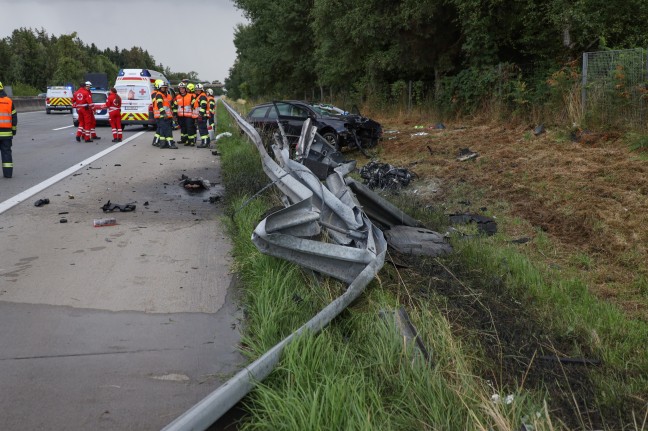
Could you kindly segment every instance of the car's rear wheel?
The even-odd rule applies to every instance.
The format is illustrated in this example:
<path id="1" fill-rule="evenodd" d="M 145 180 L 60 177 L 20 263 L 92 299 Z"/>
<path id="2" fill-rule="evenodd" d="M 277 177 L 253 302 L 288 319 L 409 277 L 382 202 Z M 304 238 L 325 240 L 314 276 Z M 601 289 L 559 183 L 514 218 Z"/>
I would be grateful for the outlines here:
<path id="1" fill-rule="evenodd" d="M 326 141 L 338 151 L 340 150 L 339 140 L 337 135 L 333 132 L 327 132 L 322 135 L 322 136 Z"/>

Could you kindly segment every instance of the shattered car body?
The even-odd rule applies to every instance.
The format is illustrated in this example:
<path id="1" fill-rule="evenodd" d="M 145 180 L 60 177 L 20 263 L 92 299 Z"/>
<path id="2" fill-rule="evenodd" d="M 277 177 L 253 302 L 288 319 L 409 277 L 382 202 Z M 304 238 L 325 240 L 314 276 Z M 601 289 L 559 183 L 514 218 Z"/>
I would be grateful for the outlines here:
<path id="1" fill-rule="evenodd" d="M 271 135 L 278 130 L 278 124 L 282 125 L 290 143 L 294 144 L 299 136 L 305 121 L 310 119 L 320 135 L 330 143 L 335 149 L 339 150 L 344 147 L 369 148 L 376 146 L 382 135 L 382 128 L 380 124 L 370 119 L 363 117 L 358 114 L 352 114 L 330 105 L 314 104 L 302 101 L 292 101 L 276 101 L 255 106 L 250 111 L 246 117 L 247 122 L 251 124 L 263 135 Z"/>

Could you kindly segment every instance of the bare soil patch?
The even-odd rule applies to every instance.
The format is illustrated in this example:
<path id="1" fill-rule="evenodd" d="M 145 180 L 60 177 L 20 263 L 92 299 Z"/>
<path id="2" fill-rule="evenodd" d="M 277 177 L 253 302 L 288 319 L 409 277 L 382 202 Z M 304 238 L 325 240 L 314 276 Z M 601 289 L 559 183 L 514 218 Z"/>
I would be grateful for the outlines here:
<path id="1" fill-rule="evenodd" d="M 446 206 L 448 212 L 458 211 L 479 213 L 481 208 L 502 208 L 503 203 L 510 215 L 526 222 L 509 226 L 504 233 L 512 238 L 523 236 L 534 237 L 540 229 L 551 237 L 558 248 L 556 253 L 546 257 L 547 263 L 576 269 L 589 284 L 591 292 L 616 304 L 630 316 L 648 321 L 648 293 L 644 288 L 648 274 L 648 162 L 629 150 L 617 134 L 603 134 L 591 133 L 570 135 L 549 129 L 536 137 L 530 127 L 506 127 L 499 125 L 472 125 L 446 124 L 447 129 L 415 128 L 416 124 L 385 124 L 385 133 L 379 156 L 382 161 L 412 170 L 419 177 L 411 186 L 419 189 L 421 198 L 425 203 Z M 472 200 L 469 206 L 449 198 L 449 191 L 460 187 L 479 189 L 480 200 Z M 457 160 L 461 150 L 467 148 L 479 154 L 477 158 L 462 162 Z"/>
<path id="2" fill-rule="evenodd" d="M 446 124 L 446 129 L 437 129 L 426 124 L 385 123 L 385 135 L 378 152 L 379 161 L 408 169 L 418 177 L 411 185 L 423 205 L 441 206 L 448 213 L 468 212 L 521 220 L 499 226 L 501 232 L 512 240 L 523 237 L 534 238 L 541 231 L 551 238 L 554 247 L 550 255 L 532 240 L 522 246 L 536 259 L 541 259 L 545 264 L 568 269 L 587 281 L 591 293 L 618 306 L 629 317 L 648 321 L 648 292 L 644 289 L 648 274 L 648 164 L 639 154 L 630 152 L 617 134 L 570 134 L 549 130 L 536 136 L 531 127 L 504 127 L 500 125 L 472 125 Z M 501 280 L 481 278 L 465 268 L 399 255 L 399 260 L 409 265 L 403 272 L 420 288 L 411 295 L 417 301 L 436 300 L 458 333 L 477 341 L 493 368 L 482 370 L 483 376 L 499 389 L 522 386 L 549 391 L 549 411 L 569 429 L 615 428 L 631 421 L 630 410 L 641 411 L 644 404 L 638 399 L 622 400 L 625 409 L 597 405 L 593 373 L 602 371 L 587 341 L 573 336 L 549 333 L 546 324 L 534 314 L 532 304 L 523 304 L 507 295 Z M 550 358 L 567 357 L 577 351 L 585 362 L 564 363 Z M 479 156 L 463 161 L 458 160 L 468 149 Z M 472 279 L 470 289 L 460 282 L 465 277 Z M 465 190 L 466 197 L 458 196 L 457 190 Z"/>

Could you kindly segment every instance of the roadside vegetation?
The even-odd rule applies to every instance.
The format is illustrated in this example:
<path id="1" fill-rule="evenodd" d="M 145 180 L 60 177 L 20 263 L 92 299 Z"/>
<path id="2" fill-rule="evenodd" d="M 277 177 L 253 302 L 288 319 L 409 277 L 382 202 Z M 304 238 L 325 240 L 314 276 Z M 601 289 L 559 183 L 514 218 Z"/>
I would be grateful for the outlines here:
<path id="1" fill-rule="evenodd" d="M 243 401 L 246 413 L 240 424 L 241 429 L 396 429 L 554 430 L 571 429 L 648 430 L 648 356 L 646 352 L 648 320 L 593 291 L 588 276 L 600 258 L 585 251 L 570 250 L 569 258 L 559 237 L 534 227 L 528 220 L 519 217 L 503 194 L 488 202 L 488 215 L 497 218 L 499 233 L 493 237 L 452 233 L 453 254 L 440 258 L 415 258 L 390 252 L 386 264 L 361 298 L 318 335 L 305 335 L 286 349 L 278 368 Z M 250 241 L 251 232 L 267 211 L 279 202 L 272 187 L 256 195 L 269 181 L 262 172 L 256 149 L 240 136 L 223 109 L 219 109 L 219 131 L 230 130 L 234 135 L 219 146 L 237 271 L 242 279 L 246 321 L 242 349 L 252 361 L 300 326 L 341 293 L 347 286 L 259 252 Z M 396 205 L 438 232 L 449 231 L 447 214 L 458 201 L 484 202 L 490 186 L 450 177 L 435 200 L 420 194 L 426 180 L 436 179 L 422 173 L 423 178 L 408 191 L 387 195 Z M 402 142 L 384 142 L 377 150 L 377 157 L 405 162 Z M 397 322 L 400 308 L 406 312 L 420 339 L 417 344 L 402 337 Z M 442 150 L 445 140 L 439 137 L 434 148 L 441 153 L 453 153 L 458 143 L 449 140 L 450 148 Z M 423 163 L 420 150 L 409 148 L 411 168 Z M 529 232 L 529 244 L 510 242 Z M 412 125 L 399 121 L 392 125 L 405 128 Z M 645 261 L 635 270 L 646 271 Z M 346 157 L 362 157 L 352 151 Z M 555 256 L 565 256 L 557 265 Z M 480 170 L 479 161 L 470 168 Z"/>

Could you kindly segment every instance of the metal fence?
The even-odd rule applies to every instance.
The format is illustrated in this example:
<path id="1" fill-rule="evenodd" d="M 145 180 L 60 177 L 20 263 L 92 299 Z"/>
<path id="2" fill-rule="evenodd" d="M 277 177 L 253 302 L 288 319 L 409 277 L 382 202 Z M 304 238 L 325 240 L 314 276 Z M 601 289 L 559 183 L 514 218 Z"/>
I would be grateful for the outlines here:
<path id="1" fill-rule="evenodd" d="M 597 123 L 615 126 L 623 126 L 644 127 L 646 122 L 646 103 L 648 99 L 648 67 L 646 49 L 642 48 L 635 49 L 589 52 L 583 54 L 582 77 L 582 106 L 586 119 Z"/>

